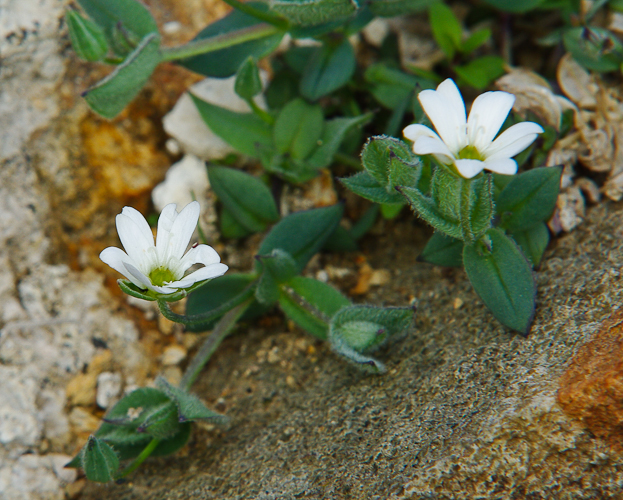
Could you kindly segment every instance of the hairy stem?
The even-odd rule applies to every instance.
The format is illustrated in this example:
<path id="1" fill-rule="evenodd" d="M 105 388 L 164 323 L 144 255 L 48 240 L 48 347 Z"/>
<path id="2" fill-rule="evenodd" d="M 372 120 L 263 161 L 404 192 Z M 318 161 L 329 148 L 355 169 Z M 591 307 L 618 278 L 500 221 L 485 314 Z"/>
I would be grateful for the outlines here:
<path id="1" fill-rule="evenodd" d="M 119 478 L 123 478 L 135 470 L 148 458 L 158 445 L 161 439 L 153 438 L 145 448 L 141 452 L 131 464 L 120 474 Z"/>
<path id="2" fill-rule="evenodd" d="M 464 239 L 467 244 L 471 244 L 474 240 L 474 236 L 471 223 L 471 196 L 472 192 L 471 187 L 471 180 L 467 179 L 461 179 L 460 206 L 460 222 Z"/>
<path id="3" fill-rule="evenodd" d="M 201 346 L 193 359 L 188 366 L 184 374 L 180 383 L 180 388 L 184 390 L 188 391 L 205 365 L 211 357 L 220 344 L 229 333 L 254 299 L 249 298 L 246 301 L 232 309 L 221 318 L 214 329 Z"/>
<path id="4" fill-rule="evenodd" d="M 287 21 L 271 14 L 267 12 L 264 12 L 246 3 L 241 2 L 238 0 L 222 0 L 227 4 L 238 10 L 267 23 L 271 24 L 284 30 L 287 30 L 289 26 Z"/>

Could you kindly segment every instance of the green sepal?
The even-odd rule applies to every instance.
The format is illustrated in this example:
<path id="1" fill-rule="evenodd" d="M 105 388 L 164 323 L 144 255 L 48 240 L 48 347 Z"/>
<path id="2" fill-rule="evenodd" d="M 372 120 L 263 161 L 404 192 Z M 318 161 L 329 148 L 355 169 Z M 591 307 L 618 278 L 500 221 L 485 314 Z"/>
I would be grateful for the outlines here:
<path id="1" fill-rule="evenodd" d="M 176 61 L 179 64 L 194 72 L 207 76 L 222 78 L 230 77 L 236 73 L 243 62 L 249 57 L 259 60 L 275 50 L 283 37 L 284 33 L 278 33 L 265 37 L 234 45 L 230 47 Z M 229 14 L 204 28 L 191 42 L 224 35 L 255 26 L 263 22 L 250 15 L 233 8 Z M 268 8 L 264 2 L 248 2 L 248 5 L 256 9 L 267 12 Z"/>
<path id="2" fill-rule="evenodd" d="M 270 8 L 290 21 L 295 24 L 305 26 L 321 24 L 327 22 L 345 18 L 353 14 L 359 6 L 358 0 L 269 0 Z"/>
<path id="3" fill-rule="evenodd" d="M 280 290 L 279 305 L 285 314 L 299 326 L 309 333 L 322 340 L 326 340 L 328 335 L 328 324 L 332 316 L 343 307 L 349 306 L 351 301 L 330 285 L 308 277 L 296 276 L 286 283 Z"/>
<path id="4" fill-rule="evenodd" d="M 217 106 L 190 94 L 203 120 L 212 131 L 241 153 L 253 157 L 259 157 L 260 147 L 272 148 L 271 130 L 269 125 L 253 113 L 239 113 Z"/>
<path id="5" fill-rule="evenodd" d="M 327 43 L 315 49 L 303 71 L 300 82 L 300 92 L 302 96 L 310 100 L 315 101 L 345 85 L 349 82 L 355 70 L 356 62 L 354 49 L 346 37 L 342 42 L 336 45 Z"/>
<path id="6" fill-rule="evenodd" d="M 255 59 L 250 55 L 242 64 L 237 71 L 235 80 L 234 89 L 237 95 L 238 95 L 243 99 L 251 99 L 262 91 L 262 82 L 260 78 L 259 71 Z"/>
<path id="7" fill-rule="evenodd" d="M 454 238 L 440 232 L 435 232 L 429 240 L 426 246 L 422 252 L 418 257 L 418 261 L 430 263 L 436 265 L 448 267 L 463 267 L 463 248 L 464 244 L 462 240 Z"/>
<path id="8" fill-rule="evenodd" d="M 463 262 L 468 277 L 476 292 L 496 318 L 504 325 L 524 335 L 528 334 L 535 313 L 536 285 L 530 264 L 516 243 L 497 228 L 490 228 L 482 239 L 471 245 L 465 245 L 463 252 Z"/>
<path id="9" fill-rule="evenodd" d="M 418 189 L 398 186 L 396 189 L 404 196 L 412 208 L 419 216 L 436 229 L 445 233 L 454 238 L 463 239 L 463 233 L 459 220 L 447 218 L 445 214 L 440 211 L 437 206 L 431 198 L 423 195 Z"/>
<path id="10" fill-rule="evenodd" d="M 514 231 L 509 234 L 512 238 L 520 247 L 525 255 L 530 261 L 534 267 L 538 267 L 544 252 L 550 240 L 550 235 L 546 222 L 541 222 L 527 229 L 519 231 Z"/>
<path id="11" fill-rule="evenodd" d="M 378 361 L 365 355 L 381 346 L 391 337 L 406 331 L 412 325 L 414 309 L 410 307 L 402 308 L 391 307 L 385 308 L 358 305 L 341 308 L 333 317 L 330 323 L 328 338 L 332 347 L 336 352 L 363 369 L 375 373 L 382 373 L 386 371 L 384 365 Z"/>
<path id="12" fill-rule="evenodd" d="M 263 241 L 258 251 L 258 255 L 268 255 L 275 249 L 280 249 L 288 253 L 296 263 L 297 273 L 303 270 L 307 263 L 322 247 L 326 240 L 336 228 L 343 213 L 343 205 L 337 204 L 332 206 L 293 213 L 285 217 L 273 227 Z M 262 271 L 258 262 L 255 267 L 257 272 Z"/>
<path id="13" fill-rule="evenodd" d="M 550 217 L 555 208 L 559 192 L 562 167 L 541 167 L 533 169 L 513 177 L 499 195 L 496 202 L 496 212 L 500 218 L 498 226 L 513 232 L 525 230 L 546 220 Z"/>
<path id="14" fill-rule="evenodd" d="M 255 273 L 245 274 L 240 273 L 236 274 L 227 274 L 214 281 L 209 282 L 203 287 L 189 295 L 186 305 L 186 314 L 192 316 L 213 313 L 213 317 L 192 325 L 186 326 L 186 331 L 199 332 L 211 330 L 224 314 L 253 295 L 256 281 L 258 277 Z M 258 317 L 266 312 L 266 307 L 253 301 L 242 317 L 240 321 L 249 321 Z"/>
<path id="15" fill-rule="evenodd" d="M 261 269 L 261 273 L 255 293 L 256 300 L 264 305 L 269 306 L 278 301 L 279 297 L 279 285 L 289 280 L 297 274 L 298 268 L 296 261 L 285 251 L 279 248 L 275 248 L 269 255 L 257 255 L 256 257 Z"/>
<path id="16" fill-rule="evenodd" d="M 119 468 L 119 458 L 113 448 L 105 442 L 91 435 L 81 452 L 81 465 L 88 480 L 95 482 L 106 483 L 116 479 Z"/>
<path id="17" fill-rule="evenodd" d="M 208 409 L 201 401 L 198 397 L 170 384 L 164 377 L 156 377 L 156 386 L 160 389 L 176 404 L 178 413 L 178 422 L 187 422 L 200 420 L 213 422 L 221 424 L 227 423 L 229 419 L 225 416 Z"/>
<path id="18" fill-rule="evenodd" d="M 117 55 L 124 58 L 133 50 L 138 42 L 151 34 L 158 35 L 158 27 L 155 20 L 149 11 L 141 2 L 134 0 L 78 0 L 79 4 L 93 22 L 99 26 L 108 40 L 108 44 Z"/>
<path id="19" fill-rule="evenodd" d="M 99 26 L 89 19 L 83 17 L 77 12 L 73 10 L 69 10 L 64 17 L 67 24 L 72 46 L 78 57 L 91 62 L 98 61 L 104 58 L 108 51 L 108 44 L 104 33 Z"/>
<path id="20" fill-rule="evenodd" d="M 318 142 L 322 136 L 324 128 L 324 118 L 321 106 L 308 104 L 302 98 L 296 98 L 285 105 L 276 118 L 273 130 L 273 139 L 277 153 L 290 155 L 295 160 L 305 160 L 318 146 Z"/>
<path id="21" fill-rule="evenodd" d="M 169 294 L 161 294 L 148 290 L 144 290 L 140 289 L 134 284 L 128 280 L 118 279 L 117 282 L 121 290 L 125 293 L 136 298 L 150 301 L 163 300 L 167 302 L 173 302 L 178 301 L 184 298 L 194 291 L 207 284 L 210 280 L 201 281 L 196 283 L 190 287 L 185 289 L 180 289 L 176 292 Z"/>
<path id="22" fill-rule="evenodd" d="M 237 223 L 249 232 L 260 232 L 265 230 L 269 224 L 276 222 L 279 218 L 278 210 L 271 192 L 264 182 L 246 173 L 236 169 L 218 166 L 208 166 L 208 175 L 210 184 L 220 201 Z"/>
<path id="23" fill-rule="evenodd" d="M 320 140 L 320 144 L 316 150 L 307 158 L 306 163 L 310 168 L 317 169 L 328 167 L 332 162 L 334 156 L 338 150 L 346 134 L 355 127 L 363 125 L 370 121 L 373 115 L 372 113 L 367 113 L 362 115 L 350 118 L 344 117 L 336 118 L 326 121 L 323 134 Z"/>
<path id="24" fill-rule="evenodd" d="M 93 110 L 105 118 L 111 119 L 115 117 L 136 97 L 148 80 L 161 59 L 160 48 L 160 36 L 156 33 L 151 33 L 144 38 L 136 48 L 121 64 L 116 67 L 112 73 L 97 83 L 82 94 L 89 105 Z"/>

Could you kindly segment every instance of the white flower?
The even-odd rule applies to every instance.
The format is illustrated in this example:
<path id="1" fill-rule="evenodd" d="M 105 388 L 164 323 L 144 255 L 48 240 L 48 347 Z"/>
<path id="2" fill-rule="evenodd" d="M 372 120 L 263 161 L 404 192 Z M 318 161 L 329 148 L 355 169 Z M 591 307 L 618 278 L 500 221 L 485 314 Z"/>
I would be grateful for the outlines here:
<path id="1" fill-rule="evenodd" d="M 114 269 L 122 274 L 135 285 L 143 290 L 147 289 L 158 294 L 171 294 L 194 285 L 195 283 L 223 275 L 229 267 L 220 263 L 220 255 L 209 245 L 194 245 L 188 252 L 184 253 L 197 224 L 200 210 L 199 202 L 193 201 L 178 214 L 175 204 L 168 204 L 162 211 L 158 221 L 156 244 L 151 230 L 145 218 L 134 208 L 124 207 L 121 214 L 116 215 L 116 225 L 121 242 L 127 253 L 117 247 L 109 247 L 100 252 L 100 259 Z M 195 264 L 203 264 L 203 267 L 185 276 L 186 271 Z"/>
<path id="2" fill-rule="evenodd" d="M 451 79 L 447 79 L 438 86 L 436 90 L 425 90 L 419 93 L 418 98 L 422 106 L 438 133 L 423 125 L 415 124 L 407 126 L 403 132 L 404 136 L 413 142 L 413 152 L 419 155 L 432 154 L 440 163 L 454 165 L 462 176 L 469 179 L 480 173 L 483 169 L 507 175 L 516 174 L 518 164 L 512 158 L 530 145 L 544 129 L 534 122 L 524 122 L 513 125 L 493 140 L 511 110 L 516 97 L 508 92 L 496 91 L 487 92 L 474 99 L 468 119 L 466 119 L 465 103 L 455 83 Z"/>

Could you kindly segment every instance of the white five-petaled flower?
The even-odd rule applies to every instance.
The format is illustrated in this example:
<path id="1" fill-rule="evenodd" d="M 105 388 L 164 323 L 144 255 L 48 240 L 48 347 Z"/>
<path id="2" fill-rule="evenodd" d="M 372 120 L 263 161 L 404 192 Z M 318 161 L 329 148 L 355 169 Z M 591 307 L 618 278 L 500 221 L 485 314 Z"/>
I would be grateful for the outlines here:
<path id="1" fill-rule="evenodd" d="M 403 132 L 404 136 L 413 142 L 413 152 L 419 155 L 431 154 L 439 161 L 444 164 L 454 165 L 462 176 L 469 179 L 480 173 L 483 169 L 507 175 L 515 174 L 517 170 L 517 163 L 512 157 L 527 148 L 544 129 L 534 122 L 524 122 L 513 125 L 494 139 L 512 108 L 516 97 L 511 94 L 501 91 L 486 92 L 475 99 L 467 119 L 464 100 L 453 80 L 447 79 L 438 86 L 436 90 L 425 90 L 419 93 L 418 98 L 425 112 L 436 129 L 437 133 L 424 125 L 414 124 L 407 126 Z"/>
<path id="2" fill-rule="evenodd" d="M 208 245 L 195 245 L 185 254 L 186 249 L 198 222 L 200 207 L 199 202 L 193 201 L 178 214 L 175 204 L 169 204 L 163 209 L 158 221 L 158 228 L 155 246 L 152 232 L 145 218 L 134 208 L 124 207 L 121 214 L 116 215 L 116 225 L 121 242 L 127 252 L 115 247 L 109 247 L 100 252 L 100 259 L 114 269 L 122 274 L 135 285 L 143 290 L 147 289 L 158 294 L 171 294 L 194 285 L 195 283 L 223 275 L 229 267 L 221 263 L 218 253 Z M 187 275 L 184 273 L 195 264 L 204 264 L 201 268 Z"/>

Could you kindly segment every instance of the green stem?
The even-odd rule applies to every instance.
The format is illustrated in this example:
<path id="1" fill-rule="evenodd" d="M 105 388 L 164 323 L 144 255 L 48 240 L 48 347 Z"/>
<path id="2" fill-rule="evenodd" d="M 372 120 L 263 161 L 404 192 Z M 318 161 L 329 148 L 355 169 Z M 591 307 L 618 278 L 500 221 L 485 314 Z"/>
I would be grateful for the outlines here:
<path id="1" fill-rule="evenodd" d="M 161 439 L 153 438 L 149 443 L 129 466 L 120 474 L 119 478 L 125 477 L 129 474 L 135 470 L 148 458 L 158 445 Z"/>
<path id="2" fill-rule="evenodd" d="M 461 181 L 460 204 L 460 211 L 459 218 L 465 243 L 469 244 L 473 243 L 474 239 L 471 223 L 471 196 L 472 192 L 471 187 L 471 180 L 462 178 Z"/>
<path id="3" fill-rule="evenodd" d="M 245 99 L 245 100 L 255 114 L 266 123 L 269 125 L 274 125 L 274 120 L 273 116 L 269 114 L 269 113 L 258 106 L 253 99 Z"/>
<path id="4" fill-rule="evenodd" d="M 188 366 L 179 385 L 181 389 L 188 391 L 205 365 L 211 357 L 220 344 L 229 333 L 253 301 L 250 297 L 246 301 L 232 309 L 222 317 L 213 330 L 201 346 L 193 359 Z"/>
<path id="5" fill-rule="evenodd" d="M 172 61 L 191 57 L 219 50 L 250 41 L 268 37 L 282 32 L 283 30 L 275 26 L 262 23 L 227 33 L 203 39 L 195 40 L 181 46 L 173 47 L 166 47 L 162 48 L 162 61 Z"/>
<path id="6" fill-rule="evenodd" d="M 287 30 L 289 27 L 289 23 L 285 20 L 251 6 L 247 3 L 244 3 L 237 0 L 222 0 L 226 3 L 236 9 L 260 20 L 273 25 L 283 30 Z"/>
<path id="7" fill-rule="evenodd" d="M 157 303 L 159 308 L 164 317 L 172 321 L 188 326 L 193 326 L 202 323 L 206 323 L 215 319 L 221 316 L 253 296 L 256 285 L 255 281 L 244 290 L 241 293 L 219 307 L 206 313 L 193 315 L 183 315 L 175 313 L 171 310 L 167 302 L 158 298 Z"/>

